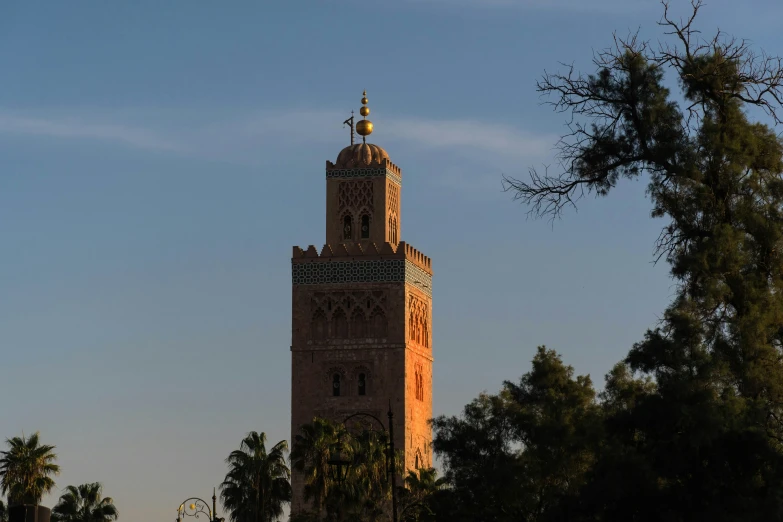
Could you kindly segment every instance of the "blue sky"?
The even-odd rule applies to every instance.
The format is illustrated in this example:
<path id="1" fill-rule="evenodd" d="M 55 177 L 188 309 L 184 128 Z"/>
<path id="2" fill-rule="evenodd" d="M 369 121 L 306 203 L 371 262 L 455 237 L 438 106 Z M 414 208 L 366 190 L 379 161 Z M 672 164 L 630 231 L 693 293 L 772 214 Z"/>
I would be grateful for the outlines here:
<path id="1" fill-rule="evenodd" d="M 186 496 L 208 497 L 226 472 L 223 460 L 249 430 L 266 431 L 271 442 L 289 438 L 290 247 L 324 243 L 324 167 L 349 140 L 342 123 L 367 89 L 376 130 L 370 141 L 383 146 L 403 171 L 402 238 L 432 257 L 434 270 L 434 413 L 455 414 L 472 398 L 526 372 L 537 345 L 545 344 L 601 386 L 604 375 L 660 316 L 674 290 L 665 265 L 651 265 L 654 242 L 663 222 L 650 220 L 644 181 L 623 183 L 608 199 L 587 199 L 557 223 L 527 219 L 525 209 L 500 190 L 502 173 L 522 178 L 530 165 L 552 164 L 552 149 L 565 118 L 540 105 L 534 80 L 563 61 L 589 69 L 591 51 L 611 44 L 611 32 L 640 28 L 642 36 L 657 37 L 660 7 L 654 0 L 398 0 L 240 1 L 30 2 L 5 0 L 0 9 L 0 437 L 40 430 L 45 442 L 57 445 L 63 471 L 57 487 L 100 480 L 126 519 L 167 520 Z M 735 1 L 715 0 L 705 7 L 699 25 L 709 33 L 716 27 L 747 37 L 774 54 L 783 52 L 778 26 L 782 8 L 771 1 L 749 0 L 738 13 Z"/>

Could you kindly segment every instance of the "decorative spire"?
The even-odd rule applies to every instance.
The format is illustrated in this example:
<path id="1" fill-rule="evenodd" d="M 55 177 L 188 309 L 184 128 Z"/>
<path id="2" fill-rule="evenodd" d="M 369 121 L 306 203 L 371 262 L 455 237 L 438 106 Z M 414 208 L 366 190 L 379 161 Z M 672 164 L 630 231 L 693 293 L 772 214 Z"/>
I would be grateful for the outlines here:
<path id="1" fill-rule="evenodd" d="M 366 137 L 373 132 L 373 125 L 371 121 L 366 119 L 367 115 L 370 113 L 370 109 L 367 106 L 368 100 L 366 96 L 366 89 L 363 93 L 363 97 L 361 101 L 363 105 L 360 110 L 360 114 L 365 118 L 356 123 L 356 132 L 363 137 L 363 143 L 366 143 Z"/>

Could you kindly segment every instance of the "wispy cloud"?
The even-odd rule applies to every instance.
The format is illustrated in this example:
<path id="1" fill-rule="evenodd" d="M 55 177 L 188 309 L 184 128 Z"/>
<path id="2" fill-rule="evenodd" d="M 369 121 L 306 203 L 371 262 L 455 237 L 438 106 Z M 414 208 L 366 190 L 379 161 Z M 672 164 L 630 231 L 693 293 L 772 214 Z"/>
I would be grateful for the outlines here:
<path id="1" fill-rule="evenodd" d="M 67 119 L 63 120 L 34 117 L 24 117 L 8 114 L 0 113 L 0 133 L 7 134 L 68 138 L 91 139 L 120 143 L 134 147 L 145 149 L 172 151 L 182 151 L 184 147 L 171 139 L 162 136 L 148 129 L 132 127 L 119 124 L 111 124 L 88 122 L 77 119 Z"/>
<path id="2" fill-rule="evenodd" d="M 536 133 L 506 125 L 468 120 L 449 120 L 393 119 L 388 122 L 384 122 L 385 132 L 389 133 L 393 138 L 412 142 L 421 146 L 439 148 L 469 149 L 495 155 L 500 155 L 511 158 L 536 158 L 547 155 L 551 151 L 554 137 L 546 134 Z"/>
<path id="3" fill-rule="evenodd" d="M 250 113 L 190 111 L 178 114 L 139 110 L 106 114 L 81 110 L 78 118 L 63 114 L 13 114 L 0 110 L 0 139 L 4 135 L 56 138 L 108 144 L 185 157 L 253 166 L 259 166 L 268 155 L 283 150 L 295 150 L 303 143 L 317 143 L 327 150 L 333 146 L 335 155 L 348 138 L 348 130 L 343 127 L 344 114 L 337 111 L 319 110 L 298 110 Z M 552 155 L 552 148 L 558 137 L 503 124 L 467 119 L 451 119 L 433 120 L 414 117 L 389 117 L 378 123 L 373 142 L 380 143 L 397 157 L 402 154 L 411 158 L 431 150 L 438 150 L 442 158 L 441 167 L 429 179 L 436 183 L 466 193 L 480 192 L 482 188 L 496 191 L 500 173 L 541 162 Z"/>
<path id="4" fill-rule="evenodd" d="M 377 124 L 373 139 L 386 144 L 393 143 L 424 149 L 451 149 L 466 154 L 488 158 L 502 157 L 507 159 L 530 158 L 536 159 L 549 155 L 557 137 L 553 135 L 538 133 L 508 125 L 465 119 L 444 119 L 440 120 L 404 117 L 387 117 Z M 341 138 L 349 132 L 341 125 L 346 115 L 336 111 L 288 111 L 274 114 L 261 113 L 242 119 L 230 119 L 223 123 L 210 126 L 199 131 L 203 140 L 219 140 L 227 146 L 236 147 L 243 144 L 255 148 L 268 141 L 296 143 L 308 142 L 329 143 Z"/>
<path id="5" fill-rule="evenodd" d="M 122 120 L 106 121 L 113 116 L 86 118 L 31 116 L 0 112 L 0 134 L 36 136 L 102 141 L 142 149 L 172 152 L 195 156 L 230 157 L 246 149 L 256 150 L 267 145 L 278 147 L 287 143 L 317 142 L 324 143 L 334 141 L 346 131 L 342 127 L 343 115 L 335 111 L 299 111 L 263 112 L 242 116 L 230 114 L 222 118 L 200 123 L 168 121 L 165 129 L 160 125 L 139 126 Z M 475 155 L 500 156 L 511 158 L 544 156 L 550 152 L 554 137 L 506 125 L 465 119 L 439 120 L 400 117 L 386 119 L 377 133 L 379 139 L 424 148 L 455 149 Z"/>

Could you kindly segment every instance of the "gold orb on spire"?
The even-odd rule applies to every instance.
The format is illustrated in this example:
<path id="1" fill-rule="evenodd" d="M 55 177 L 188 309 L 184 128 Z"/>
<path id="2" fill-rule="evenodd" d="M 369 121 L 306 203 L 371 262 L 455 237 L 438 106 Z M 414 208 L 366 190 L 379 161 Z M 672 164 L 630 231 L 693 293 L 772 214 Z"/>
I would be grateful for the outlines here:
<path id="1" fill-rule="evenodd" d="M 367 120 L 360 120 L 356 126 L 356 132 L 363 137 L 367 136 L 373 132 L 373 125 L 371 121 Z"/>
<path id="2" fill-rule="evenodd" d="M 366 96 L 366 89 L 363 93 L 363 97 L 361 101 L 363 105 L 360 110 L 360 114 L 365 118 L 356 123 L 356 131 L 359 135 L 363 136 L 363 140 L 365 140 L 365 137 L 369 135 L 373 132 L 373 125 L 371 121 L 366 119 L 366 116 L 370 113 L 370 109 L 367 106 L 368 100 Z"/>

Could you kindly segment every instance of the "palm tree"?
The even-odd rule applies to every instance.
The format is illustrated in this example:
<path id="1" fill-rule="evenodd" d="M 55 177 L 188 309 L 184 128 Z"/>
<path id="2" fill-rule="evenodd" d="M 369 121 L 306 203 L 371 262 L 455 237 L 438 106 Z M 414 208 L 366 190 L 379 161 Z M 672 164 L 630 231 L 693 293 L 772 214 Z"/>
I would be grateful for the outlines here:
<path id="1" fill-rule="evenodd" d="M 96 482 L 81 485 L 77 487 L 69 485 L 53 509 L 51 518 L 53 522 L 110 522 L 118 519 L 118 511 L 113 503 L 113 499 L 109 497 L 102 498 L 102 485 Z"/>
<path id="2" fill-rule="evenodd" d="M 8 519 L 8 515 L 7 510 L 5 505 L 1 500 L 0 502 L 0 522 L 7 522 Z"/>
<path id="3" fill-rule="evenodd" d="M 278 442 L 268 453 L 265 447 L 266 434 L 252 431 L 241 442 L 240 449 L 232 452 L 226 460 L 229 470 L 221 487 L 221 497 L 223 504 L 230 512 L 231 522 L 270 522 L 279 519 L 283 512 L 283 505 L 291 501 L 290 471 L 286 464 L 285 455 L 289 449 L 286 440 Z"/>
<path id="4" fill-rule="evenodd" d="M 329 459 L 332 451 L 339 444 L 348 440 L 348 436 L 343 425 L 333 423 L 325 419 L 315 417 L 312 423 L 300 427 L 300 434 L 296 435 L 291 454 L 291 461 L 293 468 L 304 474 L 304 493 L 305 501 L 313 501 L 314 512 L 320 512 L 326 505 L 326 501 L 335 485 L 330 478 L 330 473 Z M 343 449 L 350 449 L 350 445 L 343 444 Z"/>
<path id="5" fill-rule="evenodd" d="M 328 517 L 343 520 L 361 520 L 374 521 L 383 519 L 390 509 L 391 491 L 387 473 L 388 434 L 380 431 L 364 431 L 351 435 L 343 424 L 315 417 L 312 423 L 301 427 L 300 434 L 296 436 L 291 454 L 292 467 L 304 475 L 304 496 L 306 501 L 312 501 L 313 513 L 299 513 L 299 520 L 307 520 L 325 511 Z M 330 457 L 338 448 L 350 463 L 343 483 L 336 483 L 332 477 L 329 463 Z M 396 462 L 400 462 L 398 455 Z"/>
<path id="6" fill-rule="evenodd" d="M 9 506 L 20 504 L 39 504 L 44 495 L 54 489 L 55 483 L 51 476 L 59 474 L 59 466 L 55 464 L 57 456 L 53 451 L 55 446 L 40 444 L 38 431 L 29 437 L 16 437 L 5 440 L 10 450 L 0 452 L 0 490 L 3 494 L 7 494 Z"/>
<path id="7" fill-rule="evenodd" d="M 354 435 L 351 440 L 353 461 L 343 488 L 345 491 L 341 503 L 347 507 L 346 511 L 360 519 L 371 521 L 382 519 L 384 515 L 390 508 L 391 492 L 390 483 L 388 479 L 388 433 L 367 430 Z"/>
<path id="8" fill-rule="evenodd" d="M 405 485 L 400 490 L 401 509 L 400 520 L 407 522 L 416 522 L 430 520 L 434 520 L 435 516 L 430 505 L 434 496 L 446 486 L 447 482 L 446 478 L 437 478 L 437 471 L 433 468 L 421 468 L 417 470 L 409 470 L 404 480 Z"/>

